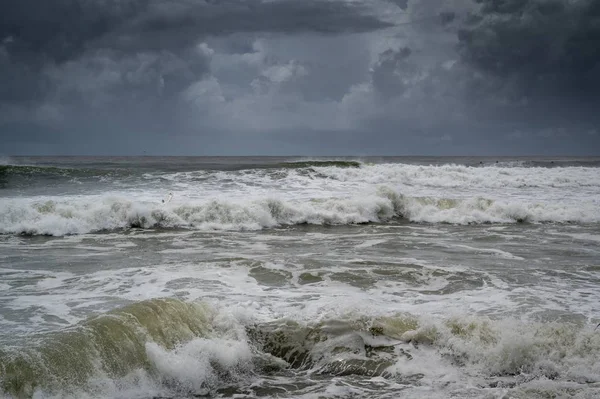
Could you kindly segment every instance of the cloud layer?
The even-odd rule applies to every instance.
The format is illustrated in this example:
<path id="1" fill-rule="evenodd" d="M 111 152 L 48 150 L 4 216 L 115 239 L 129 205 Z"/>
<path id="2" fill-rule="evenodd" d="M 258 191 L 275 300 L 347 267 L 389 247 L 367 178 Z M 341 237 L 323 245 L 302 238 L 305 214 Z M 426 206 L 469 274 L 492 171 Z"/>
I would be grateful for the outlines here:
<path id="1" fill-rule="evenodd" d="M 7 0 L 0 5 L 0 129 L 6 153 L 189 153 L 194 154 L 367 153 L 584 153 L 600 147 L 598 106 L 600 99 L 600 4 L 593 0 L 422 0 L 374 0 L 367 2 L 328 0 L 60 0 L 49 2 Z"/>

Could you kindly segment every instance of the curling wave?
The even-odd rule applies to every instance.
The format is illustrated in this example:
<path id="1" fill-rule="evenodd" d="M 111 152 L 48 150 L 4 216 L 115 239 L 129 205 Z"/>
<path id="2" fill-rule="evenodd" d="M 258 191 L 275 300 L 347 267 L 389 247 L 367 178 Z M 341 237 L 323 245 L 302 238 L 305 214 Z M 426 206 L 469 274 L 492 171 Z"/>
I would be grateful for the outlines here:
<path id="1" fill-rule="evenodd" d="M 367 380 L 377 377 L 380 384 L 419 385 L 419 381 L 446 389 L 451 382 L 445 376 L 456 376 L 454 384 L 468 378 L 468 385 L 486 392 L 496 389 L 520 397 L 537 389 L 544 398 L 566 390 L 575 390 L 584 395 L 597 393 L 600 380 L 600 336 L 591 327 L 565 323 L 526 323 L 507 319 L 494 321 L 483 317 L 457 317 L 433 320 L 408 314 L 374 317 L 356 315 L 308 323 L 284 319 L 256 323 L 240 321 L 232 314 L 222 312 L 206 304 L 169 299 L 154 299 L 135 303 L 91 319 L 69 330 L 42 336 L 33 346 L 0 348 L 0 392 L 10 397 L 127 397 L 127 390 L 152 397 L 170 397 L 239 394 L 254 396 L 272 396 L 280 392 L 290 395 L 306 386 L 316 388 L 338 375 Z"/>
<path id="2" fill-rule="evenodd" d="M 9 348 L 0 351 L 0 392 L 17 397 L 31 397 L 35 395 L 65 397 L 80 397 L 84 391 L 89 394 L 100 391 L 100 396 L 113 396 L 107 391 L 118 389 L 117 385 L 137 385 L 142 384 L 152 387 L 163 385 L 181 391 L 199 394 L 214 386 L 219 379 L 230 377 L 236 373 L 230 369 L 240 363 L 239 374 L 244 372 L 245 351 L 247 345 L 242 337 L 235 337 L 235 332 L 229 331 L 230 336 L 224 336 L 218 327 L 218 315 L 205 305 L 180 301 L 173 299 L 154 299 L 136 303 L 91 319 L 70 330 L 39 337 L 37 343 L 23 348 Z M 177 357 L 183 346 L 189 352 Z M 235 351 L 236 357 L 227 357 L 228 351 Z"/>

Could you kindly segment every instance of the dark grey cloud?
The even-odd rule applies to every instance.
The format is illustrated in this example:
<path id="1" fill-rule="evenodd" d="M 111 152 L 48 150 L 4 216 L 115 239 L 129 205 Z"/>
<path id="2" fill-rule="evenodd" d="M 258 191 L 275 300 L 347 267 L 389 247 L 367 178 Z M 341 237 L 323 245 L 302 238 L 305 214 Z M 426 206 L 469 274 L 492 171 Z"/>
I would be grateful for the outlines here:
<path id="1" fill-rule="evenodd" d="M 187 88 L 210 72 L 210 51 L 199 50 L 197 45 L 208 37 L 225 36 L 242 32 L 258 34 L 292 34 L 304 32 L 327 34 L 366 32 L 391 26 L 377 18 L 366 6 L 341 1 L 295 0 L 288 1 L 238 0 L 209 1 L 199 0 L 58 0 L 49 3 L 31 0 L 7 0 L 0 4 L 0 107 L 0 122 L 12 121 L 18 116 L 34 113 L 40 116 L 39 108 L 50 103 L 56 116 L 71 119 L 75 115 L 101 115 L 124 111 L 132 117 L 145 111 L 151 118 L 159 119 L 158 115 L 170 115 L 169 123 L 181 116 L 172 114 L 182 105 L 174 99 Z"/>
<path id="2" fill-rule="evenodd" d="M 459 32 L 459 52 L 462 62 L 484 75 L 490 82 L 472 84 L 489 91 L 494 89 L 504 101 L 526 112 L 552 110 L 547 117 L 552 121 L 557 114 L 597 120 L 592 113 L 597 114 L 594 110 L 600 103 L 600 13 L 600 3 L 596 0 L 584 0 L 569 2 L 558 0 L 478 0 L 481 9 L 469 16 Z"/>
<path id="3" fill-rule="evenodd" d="M 301 1 L 225 0 L 219 1 L 183 0 L 57 0 L 50 2 L 40 2 L 36 0 L 5 0 L 0 6 L 0 13 L 3 17 L 0 23 L 0 38 L 12 38 L 7 50 L 15 59 L 40 57 L 47 61 L 61 62 L 72 59 L 86 50 L 97 48 L 121 48 L 131 51 L 166 49 L 171 50 L 192 45 L 202 36 L 230 34 L 237 32 L 279 32 L 283 33 L 304 32 L 336 33 L 347 32 L 363 32 L 381 28 L 391 25 L 369 14 L 367 9 L 359 4 L 336 1 L 305 0 Z"/>
<path id="4" fill-rule="evenodd" d="M 339 1 L 306 0 L 298 1 L 224 0 L 207 2 L 197 1 L 176 2 L 168 1 L 155 2 L 148 13 L 134 22 L 130 28 L 135 32 L 149 33 L 156 32 L 163 33 L 178 30 L 203 35 L 220 35 L 241 32 L 273 32 L 290 33 L 307 32 L 330 33 L 364 32 L 391 26 L 370 13 L 362 4 Z"/>
<path id="5" fill-rule="evenodd" d="M 396 5 L 400 8 L 400 9 L 405 10 L 407 9 L 409 0 L 391 0 L 389 1 Z"/>
<path id="6" fill-rule="evenodd" d="M 94 1 L 72 0 L 57 0 L 49 2 L 42 2 L 34 0 L 5 0 L 0 5 L 0 13 L 2 17 L 0 24 L 0 38 L 10 38 L 10 43 L 5 47 L 13 59 L 27 61 L 31 64 L 46 62 L 62 62 L 73 58 L 85 50 L 87 43 L 109 32 L 128 19 L 142 12 L 146 7 L 144 1 L 130 0 Z"/>
<path id="7" fill-rule="evenodd" d="M 408 48 L 402 48 L 396 51 L 389 49 L 379 55 L 379 59 L 374 67 L 372 76 L 374 88 L 385 97 L 397 96 L 402 95 L 415 77 L 415 74 L 419 73 L 419 68 L 415 64 L 408 61 L 412 51 Z"/>
<path id="8" fill-rule="evenodd" d="M 464 8 L 455 3 L 455 10 L 444 24 L 420 24 L 413 29 L 418 35 L 406 39 L 403 45 L 382 51 L 372 69 L 371 80 L 375 93 L 385 111 L 366 122 L 382 129 L 400 126 L 432 133 L 446 131 L 454 137 L 468 136 L 472 139 L 492 139 L 491 135 L 507 136 L 507 146 L 514 141 L 528 142 L 548 138 L 548 132 L 558 140 L 591 142 L 595 136 L 589 134 L 600 122 L 600 45 L 600 2 L 592 0 L 569 2 L 558 0 L 478 0 Z M 425 15 L 450 15 L 446 2 L 415 2 L 409 2 L 408 12 L 415 20 Z"/>
<path id="9" fill-rule="evenodd" d="M 36 0 L 7 0 L 0 3 L 0 36 L 2 55 L 1 59 L 3 70 L 10 70 L 4 77 L 19 84 L 34 86 L 37 79 L 34 75 L 49 63 L 59 64 L 77 59 L 85 53 L 100 50 L 113 50 L 116 56 L 141 52 L 162 51 L 178 53 L 192 47 L 203 37 L 241 32 L 278 32 L 282 33 L 309 32 L 329 33 L 362 32 L 383 28 L 390 25 L 371 15 L 360 5 L 338 1 L 320 1 L 314 0 L 292 1 L 232 0 L 214 1 L 192 0 L 58 0 L 50 2 L 40 2 Z M 34 94 L 32 88 L 24 87 L 21 95 Z M 7 95 L 17 91 L 5 89 L 2 94 Z M 17 77 L 15 70 L 22 70 Z"/>
<path id="10" fill-rule="evenodd" d="M 11 152 L 27 152 L 27 148 L 42 152 L 96 152 L 109 153 L 114 146 L 122 153 L 156 149 L 179 153 L 195 146 L 205 152 L 236 153 L 236 148 L 249 152 L 294 153 L 293 148 L 305 153 L 376 152 L 437 152 L 484 151 L 540 152 L 539 141 L 550 149 L 580 152 L 599 144 L 600 68 L 600 1 L 594 0 L 372 0 L 363 2 L 334 0 L 60 0 L 51 2 L 7 0 L 0 2 L 0 131 Z"/>

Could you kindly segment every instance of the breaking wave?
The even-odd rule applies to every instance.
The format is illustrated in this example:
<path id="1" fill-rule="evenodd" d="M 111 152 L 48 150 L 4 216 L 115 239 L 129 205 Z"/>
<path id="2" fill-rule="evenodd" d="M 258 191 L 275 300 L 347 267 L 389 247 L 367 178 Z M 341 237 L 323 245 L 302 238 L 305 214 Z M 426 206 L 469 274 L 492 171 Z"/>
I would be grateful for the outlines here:
<path id="1" fill-rule="evenodd" d="M 581 188 L 600 188 L 600 175 L 598 168 L 588 167 L 543 168 L 539 167 L 532 168 L 519 166 L 509 167 L 476 167 L 452 164 L 433 166 L 398 164 L 374 164 L 356 168 L 317 168 L 319 172 L 329 178 L 344 182 L 363 182 L 371 184 L 388 184 L 388 182 L 396 182 L 413 187 L 445 189 L 457 188 L 466 189 L 515 189 L 538 188 L 548 189 Z"/>
<path id="2" fill-rule="evenodd" d="M 241 173 L 255 173 L 259 175 L 265 171 L 273 173 L 280 176 L 296 170 L 300 173 L 311 173 L 316 168 L 359 168 L 362 164 L 357 161 L 327 160 L 315 161 L 304 161 L 269 163 L 224 165 L 216 164 L 196 164 L 188 165 L 184 163 L 172 165 L 166 164 L 164 170 L 152 168 L 153 164 L 131 165 L 122 164 L 92 165 L 81 167 L 30 165 L 0 164 L 0 188 L 25 188 L 37 184 L 48 185 L 60 181 L 69 182 L 86 180 L 92 182 L 116 182 L 131 178 L 141 178 L 138 182 L 128 179 L 126 184 L 136 184 L 140 181 L 156 179 L 173 180 L 190 175 L 194 177 L 197 175 L 205 177 L 219 178 L 224 171 L 228 178 L 234 178 Z"/>
<path id="3" fill-rule="evenodd" d="M 239 337 L 220 336 L 208 343 L 208 338 L 219 334 L 218 315 L 205 306 L 194 303 L 187 303 L 173 299 L 155 299 L 133 304 L 89 320 L 70 330 L 39 337 L 36 344 L 22 348 L 0 351 L 0 386 L 3 393 L 20 397 L 30 397 L 43 391 L 44 396 L 50 395 L 80 397 L 79 390 L 90 393 L 115 388 L 112 384 L 121 380 L 120 384 L 176 385 L 179 390 L 200 393 L 225 375 L 236 373 L 230 369 L 244 362 L 244 348 L 248 345 Z M 178 353 L 185 349 L 189 352 L 178 357 Z"/>
<path id="4" fill-rule="evenodd" d="M 303 224 L 326 225 L 339 225 L 386 222 L 401 219 L 417 223 L 441 223 L 460 224 L 544 222 L 570 223 L 600 223 L 600 211 L 595 203 L 562 204 L 495 201 L 487 198 L 451 199 L 424 197 L 408 197 L 381 186 L 377 193 L 360 197 L 317 199 L 296 201 L 267 198 L 246 201 L 218 199 L 206 201 L 174 202 L 167 204 L 127 199 L 119 197 L 74 197 L 39 201 L 11 199 L 0 201 L 0 234 L 52 235 L 57 236 L 133 228 L 190 228 L 206 230 L 254 230 Z"/>
<path id="5" fill-rule="evenodd" d="M 67 167 L 32 165 L 18 165 L 0 162 L 0 177 L 5 178 L 30 176 L 28 177 L 39 176 L 84 177 L 100 176 L 114 176 L 131 174 L 131 170 L 123 167 L 108 169 L 104 168 L 100 169 L 96 168 Z M 309 160 L 305 161 L 284 162 L 271 164 L 261 164 L 249 165 L 241 164 L 236 168 L 229 167 L 229 169 L 235 170 L 240 169 L 276 169 L 280 168 L 287 169 L 301 169 L 315 167 L 359 168 L 362 164 L 358 161 L 328 160 Z M 183 169 L 195 170 L 193 166 L 181 165 Z M 197 165 L 197 167 L 206 165 Z"/>
<path id="6" fill-rule="evenodd" d="M 306 392 L 304 388 L 321 388 L 335 376 L 350 376 L 368 381 L 375 377 L 380 384 L 416 386 L 422 383 L 447 389 L 468 379 L 470 386 L 486 392 L 495 389 L 518 396 L 536 389 L 549 394 L 571 390 L 587 393 L 598 392 L 600 369 L 600 336 L 589 327 L 566 323 L 527 323 L 510 320 L 492 320 L 481 317 L 455 317 L 442 320 L 406 314 L 383 317 L 350 316 L 308 323 L 289 319 L 256 322 L 202 303 L 186 302 L 175 299 L 153 299 L 135 303 L 90 319 L 70 329 L 38 337 L 35 343 L 0 349 L 0 391 L 11 397 L 127 397 L 129 392 L 148 397 L 171 397 L 239 394 L 244 397 L 290 395 Z"/>

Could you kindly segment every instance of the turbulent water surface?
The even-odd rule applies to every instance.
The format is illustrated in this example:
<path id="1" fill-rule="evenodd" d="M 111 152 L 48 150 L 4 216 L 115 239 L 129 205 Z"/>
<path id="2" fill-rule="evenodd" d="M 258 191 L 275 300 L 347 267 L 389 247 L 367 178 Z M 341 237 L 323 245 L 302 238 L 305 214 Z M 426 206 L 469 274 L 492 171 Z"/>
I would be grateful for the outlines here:
<path id="1" fill-rule="evenodd" d="M 600 321 L 600 158 L 386 158 L 368 159 L 242 158 L 142 158 L 4 158 L 0 164 L 0 394 L 5 397 L 88 398 L 302 397 L 307 398 L 600 398 L 600 330 L 593 330 Z"/>

